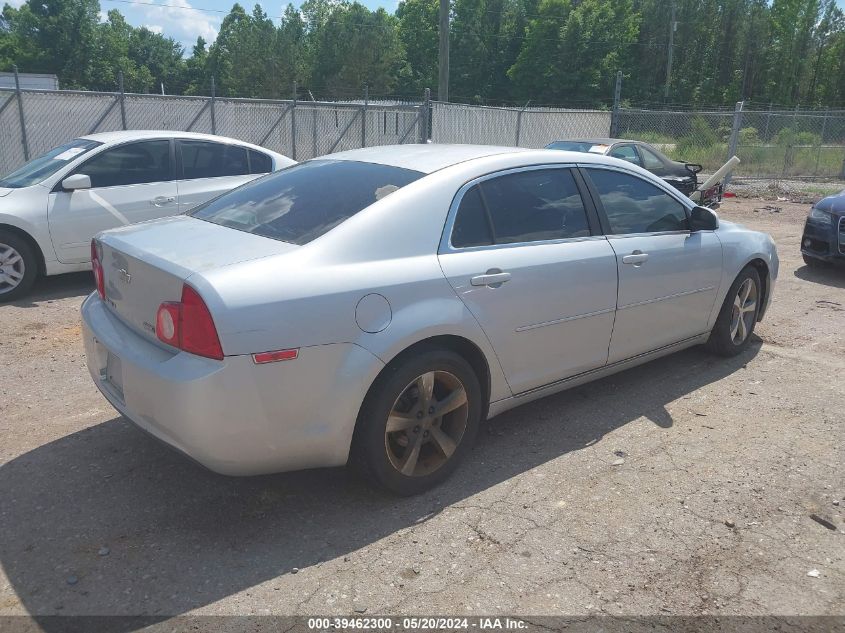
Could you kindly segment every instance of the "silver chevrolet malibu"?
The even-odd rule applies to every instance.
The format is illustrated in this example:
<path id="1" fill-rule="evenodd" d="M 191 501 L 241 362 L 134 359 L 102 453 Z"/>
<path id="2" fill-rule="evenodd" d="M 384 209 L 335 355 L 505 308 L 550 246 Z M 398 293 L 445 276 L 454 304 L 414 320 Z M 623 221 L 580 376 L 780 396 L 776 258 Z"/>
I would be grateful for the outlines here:
<path id="1" fill-rule="evenodd" d="M 406 145 L 355 150 L 305 162 L 245 185 L 179 216 L 106 231 L 92 241 L 92 257 L 97 289 L 82 305 L 85 345 L 91 377 L 112 406 L 143 429 L 221 474 L 245 475 L 352 463 L 372 482 L 400 494 L 418 493 L 446 479 L 468 453 L 481 421 L 532 400 L 703 342 L 717 355 L 741 353 L 770 301 L 779 263 L 771 237 L 722 220 L 639 167 L 610 157 L 557 151 L 475 146 Z"/>

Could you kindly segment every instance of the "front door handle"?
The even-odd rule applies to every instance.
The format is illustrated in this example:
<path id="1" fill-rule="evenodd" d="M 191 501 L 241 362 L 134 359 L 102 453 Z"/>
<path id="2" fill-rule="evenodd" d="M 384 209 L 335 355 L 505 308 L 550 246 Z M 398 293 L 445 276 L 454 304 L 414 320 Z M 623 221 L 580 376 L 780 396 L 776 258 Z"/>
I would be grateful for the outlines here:
<path id="1" fill-rule="evenodd" d="M 470 280 L 471 286 L 486 286 L 494 288 L 497 288 L 511 279 L 511 273 L 501 271 L 500 269 L 495 268 L 487 271 L 485 274 L 472 277 Z"/>
<path id="2" fill-rule="evenodd" d="M 160 207 L 173 203 L 177 200 L 175 196 L 167 196 L 169 197 L 162 196 L 158 196 L 150 201 L 153 206 Z"/>
<path id="3" fill-rule="evenodd" d="M 636 266 L 642 265 L 648 258 L 648 254 L 643 252 L 639 250 L 635 250 L 630 255 L 623 256 L 622 261 L 624 264 L 628 264 Z"/>

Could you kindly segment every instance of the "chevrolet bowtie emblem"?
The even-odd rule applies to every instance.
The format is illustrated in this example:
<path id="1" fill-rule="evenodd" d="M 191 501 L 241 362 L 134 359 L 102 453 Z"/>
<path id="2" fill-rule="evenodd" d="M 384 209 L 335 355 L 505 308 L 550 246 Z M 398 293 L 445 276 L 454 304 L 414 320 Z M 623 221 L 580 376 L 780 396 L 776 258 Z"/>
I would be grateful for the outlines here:
<path id="1" fill-rule="evenodd" d="M 131 276 L 127 270 L 125 269 L 118 269 L 117 273 L 118 272 L 122 281 L 128 285 L 131 281 Z"/>

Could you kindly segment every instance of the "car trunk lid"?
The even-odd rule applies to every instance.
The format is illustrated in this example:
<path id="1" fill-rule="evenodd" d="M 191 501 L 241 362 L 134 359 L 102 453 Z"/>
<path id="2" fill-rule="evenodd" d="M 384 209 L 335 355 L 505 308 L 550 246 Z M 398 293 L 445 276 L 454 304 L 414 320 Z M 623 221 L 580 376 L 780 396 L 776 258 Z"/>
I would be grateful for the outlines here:
<path id="1" fill-rule="evenodd" d="M 119 318 L 143 336 L 152 340 L 157 339 L 155 331 L 156 315 L 161 302 L 181 300 L 183 282 L 195 273 L 250 260 L 278 254 L 299 248 L 291 244 L 240 231 L 186 216 L 176 216 L 104 232 L 96 238 L 100 244 L 106 303 Z"/>

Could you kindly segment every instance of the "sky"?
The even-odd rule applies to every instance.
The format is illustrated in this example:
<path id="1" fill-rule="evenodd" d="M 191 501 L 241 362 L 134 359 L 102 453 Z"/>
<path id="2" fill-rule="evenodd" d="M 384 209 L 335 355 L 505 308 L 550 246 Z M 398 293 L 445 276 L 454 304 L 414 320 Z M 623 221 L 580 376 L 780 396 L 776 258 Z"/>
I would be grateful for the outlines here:
<path id="1" fill-rule="evenodd" d="M 123 14 L 129 23 L 135 26 L 145 26 L 151 30 L 168 36 L 183 44 L 188 55 L 197 37 L 201 36 L 209 43 L 215 39 L 221 22 L 236 0 L 100 0 L 101 10 L 101 19 L 105 19 L 106 11 L 116 8 Z M 264 0 L 259 2 L 266 13 L 277 23 L 287 4 L 287 0 L 275 0 L 271 2 Z M 371 9 L 382 7 L 392 13 L 398 5 L 398 0 L 358 0 Z M 247 11 L 251 11 L 255 4 L 255 0 L 240 0 Z M 15 6 L 20 6 L 24 0 L 4 0 Z M 845 10 L 845 0 L 836 0 L 839 6 Z M 298 7 L 302 0 L 290 0 Z"/>
<path id="2" fill-rule="evenodd" d="M 126 18 L 129 23 L 135 26 L 143 26 L 170 37 L 183 44 L 189 53 L 198 36 L 202 36 L 207 42 L 214 41 L 222 20 L 234 4 L 235 0 L 100 0 L 101 9 L 103 14 L 112 9 L 118 9 Z M 298 7 L 302 0 L 276 0 L 269 2 L 265 0 L 258 3 L 269 16 L 277 23 L 289 1 Z M 390 12 L 394 12 L 399 0 L 358 0 L 371 9 L 383 7 Z M 240 4 L 250 13 L 256 4 L 255 0 L 240 0 Z M 24 0 L 16 0 L 20 4 Z"/>

